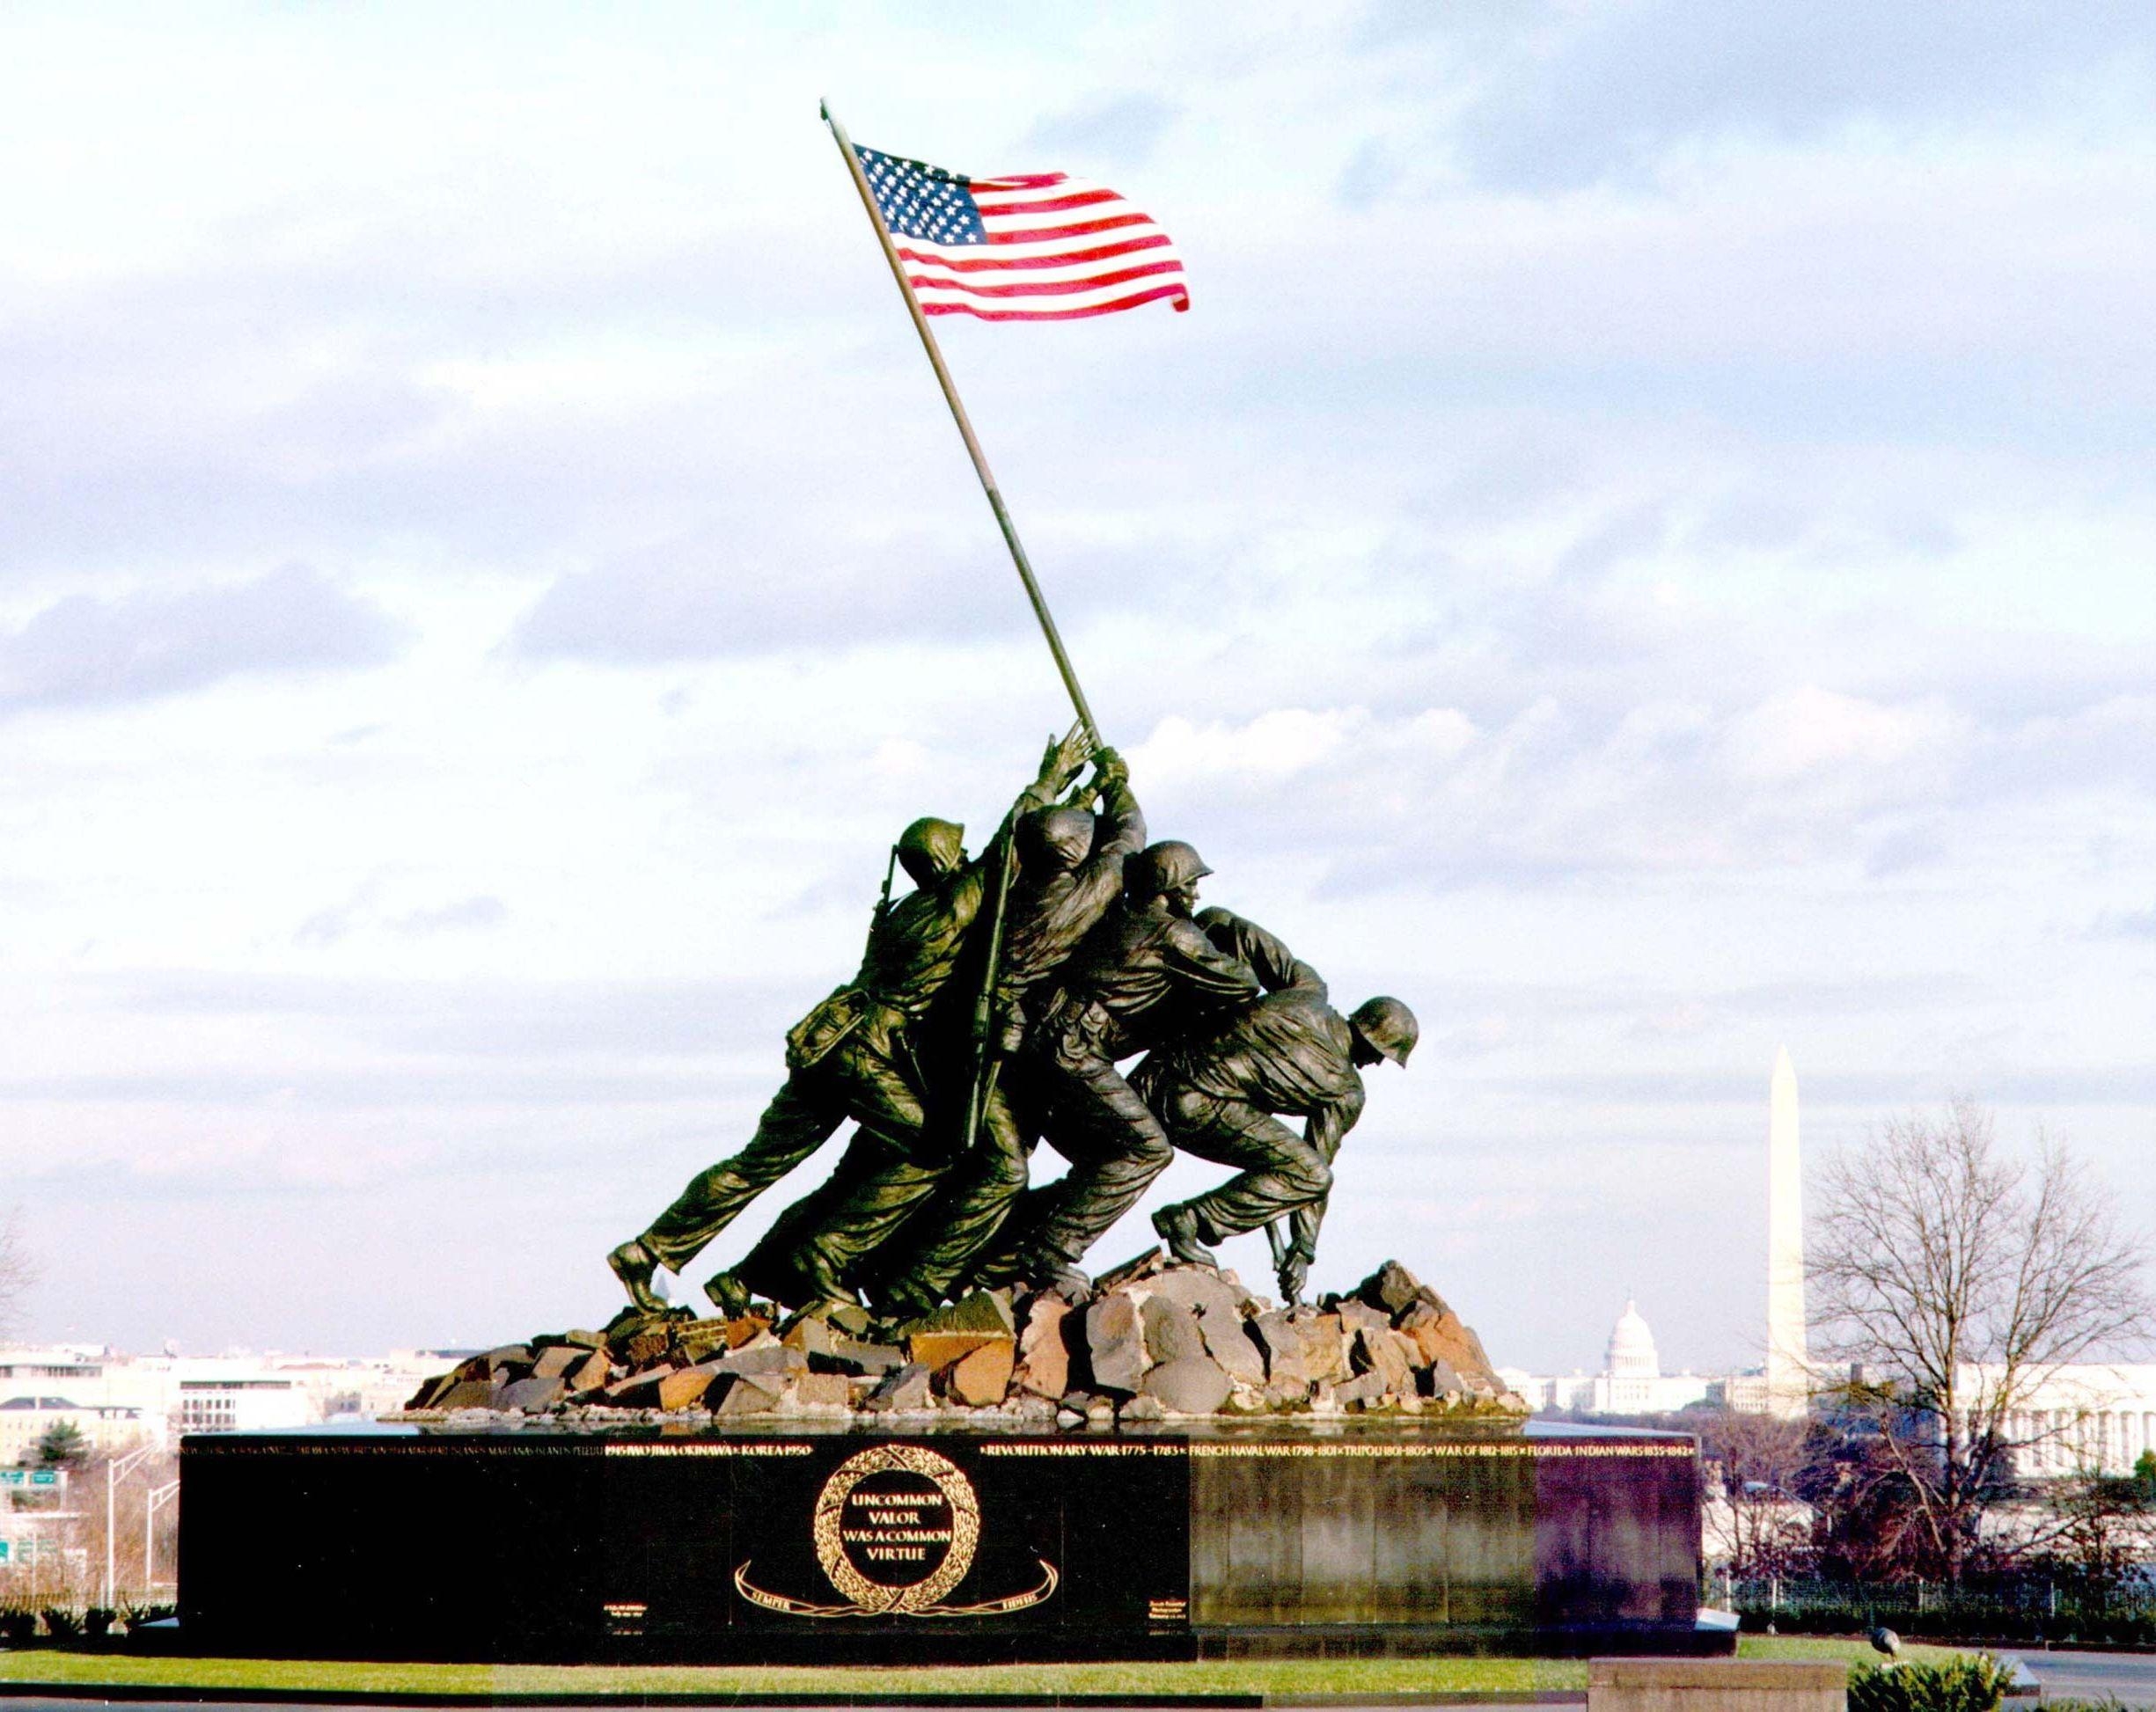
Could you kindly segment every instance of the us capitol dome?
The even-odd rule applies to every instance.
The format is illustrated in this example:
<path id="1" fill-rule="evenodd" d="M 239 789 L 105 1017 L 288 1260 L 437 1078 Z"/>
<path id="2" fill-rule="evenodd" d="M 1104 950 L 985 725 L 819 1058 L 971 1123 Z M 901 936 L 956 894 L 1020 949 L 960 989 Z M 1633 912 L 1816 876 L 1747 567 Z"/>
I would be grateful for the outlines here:
<path id="1" fill-rule="evenodd" d="M 1660 1376 L 1658 1357 L 1651 1329 L 1637 1310 L 1636 1300 L 1628 1298 L 1624 1310 L 1613 1326 L 1606 1348 L 1604 1373 L 1617 1379 L 1634 1379 L 1652 1380 Z"/>
<path id="2" fill-rule="evenodd" d="M 1608 1335 L 1602 1372 L 1595 1375 L 1538 1376 L 1502 1369 L 1501 1375 L 1536 1408 L 1601 1415 L 1639 1415 L 1673 1413 L 1694 1403 L 1727 1401 L 1737 1407 L 1748 1406 L 1749 1397 L 1740 1401 L 1747 1376 L 1708 1376 L 1689 1373 L 1663 1375 L 1653 1332 L 1633 1299 L 1628 1299 Z"/>

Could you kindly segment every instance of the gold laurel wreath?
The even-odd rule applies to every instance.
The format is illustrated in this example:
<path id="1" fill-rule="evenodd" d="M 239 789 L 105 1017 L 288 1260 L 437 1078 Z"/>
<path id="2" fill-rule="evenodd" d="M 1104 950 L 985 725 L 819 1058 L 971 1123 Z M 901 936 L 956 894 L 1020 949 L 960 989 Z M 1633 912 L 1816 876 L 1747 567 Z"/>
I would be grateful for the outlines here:
<path id="1" fill-rule="evenodd" d="M 979 1515 L 977 1499 L 963 1472 L 950 1460 L 924 1447 L 886 1444 L 854 1454 L 836 1469 L 819 1495 L 813 1519 L 812 1540 L 821 1567 L 840 1593 L 870 1614 L 910 1613 L 941 1601 L 970 1569 L 979 1543 Z M 870 1475 L 893 1470 L 916 1474 L 934 1483 L 951 1514 L 952 1539 L 935 1572 L 918 1583 L 894 1587 L 873 1581 L 856 1569 L 842 1548 L 841 1535 L 845 1502 L 856 1485 Z"/>
<path id="2" fill-rule="evenodd" d="M 736 1569 L 733 1581 L 742 1596 L 762 1607 L 796 1616 L 842 1617 L 897 1614 L 920 1617 L 1007 1614 L 1041 1603 L 1052 1595 L 1060 1583 L 1059 1572 L 1045 1559 L 1038 1559 L 1045 1580 L 1027 1592 L 970 1606 L 950 1606 L 942 1602 L 970 1569 L 978 1547 L 981 1522 L 977 1497 L 964 1472 L 948 1458 L 920 1445 L 884 1445 L 860 1452 L 839 1466 L 820 1492 L 812 1521 L 812 1541 L 822 1569 L 849 1604 L 827 1606 L 756 1588 L 747 1578 L 748 1560 Z M 845 1501 L 857 1485 L 870 1475 L 893 1469 L 922 1476 L 935 1485 L 950 1511 L 952 1539 L 937 1570 L 918 1583 L 894 1587 L 872 1581 L 855 1569 L 843 1549 L 842 1527 Z"/>
<path id="3" fill-rule="evenodd" d="M 1009 1614 L 1042 1603 L 1053 1595 L 1060 1584 L 1060 1574 L 1045 1558 L 1036 1558 L 1044 1573 L 1042 1582 L 1028 1591 L 998 1599 L 969 1605 L 935 1605 L 900 1610 L 899 1614 L 920 1618 L 943 1618 Z M 734 1572 L 734 1584 L 744 1598 L 759 1606 L 787 1615 L 824 1619 L 859 1618 L 886 1613 L 852 1604 L 825 1605 L 796 1599 L 757 1587 L 746 1577 L 752 1562 L 745 1562 Z"/>

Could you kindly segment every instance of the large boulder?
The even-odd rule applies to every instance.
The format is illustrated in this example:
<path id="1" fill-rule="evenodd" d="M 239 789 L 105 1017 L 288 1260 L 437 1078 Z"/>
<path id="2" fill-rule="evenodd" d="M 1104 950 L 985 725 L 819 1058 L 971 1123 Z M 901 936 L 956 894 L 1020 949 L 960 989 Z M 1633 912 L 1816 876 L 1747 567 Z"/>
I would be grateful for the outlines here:
<path id="1" fill-rule="evenodd" d="M 973 1351 L 993 1342 L 1013 1343 L 1016 1334 L 1009 1297 L 1006 1291 L 973 1291 L 958 1301 L 909 1322 L 899 1329 L 912 1360 L 928 1367 L 932 1372 L 943 1372 Z"/>
<path id="2" fill-rule="evenodd" d="M 1012 1383 L 1021 1391 L 1052 1401 L 1060 1399 L 1069 1388 L 1070 1367 L 1069 1350 L 1065 1340 L 1065 1323 L 1071 1310 L 1068 1304 L 1052 1293 L 1044 1292 L 1032 1298 L 1027 1308 L 1017 1346 L 1017 1356 Z"/>
<path id="3" fill-rule="evenodd" d="M 894 1345 L 869 1343 L 840 1335 L 833 1339 L 828 1354 L 811 1357 L 811 1367 L 850 1376 L 879 1376 L 906 1364 L 906 1350 Z"/>
<path id="4" fill-rule="evenodd" d="M 1177 1302 L 1195 1313 L 1208 1355 L 1237 1383 L 1262 1386 L 1267 1374 L 1265 1358 L 1249 1332 L 1243 1307 L 1254 1300 L 1236 1284 L 1203 1269 L 1185 1268 L 1146 1281 L 1151 1299 Z"/>
<path id="5" fill-rule="evenodd" d="M 848 1408 L 852 1401 L 852 1380 L 842 1373 L 812 1372 L 793 1376 L 784 1394 L 801 1408 L 823 1410 Z"/>
<path id="6" fill-rule="evenodd" d="M 1202 1353 L 1183 1357 L 1151 1367 L 1141 1380 L 1143 1394 L 1156 1400 L 1168 1414 L 1181 1416 L 1205 1416 L 1218 1412 L 1229 1397 L 1234 1386 L 1227 1373 Z"/>
<path id="7" fill-rule="evenodd" d="M 1389 1259 L 1382 1267 L 1356 1287 L 1353 1295 L 1359 1300 L 1383 1313 L 1392 1321 L 1426 1297 L 1441 1309 L 1444 1305 L 1398 1262 Z"/>
<path id="8" fill-rule="evenodd" d="M 865 1413 L 904 1413 L 933 1408 L 930 1370 L 921 1364 L 911 1363 L 884 1376 L 860 1405 Z"/>
<path id="9" fill-rule="evenodd" d="M 946 1378 L 947 1393 L 953 1401 L 974 1407 L 990 1407 L 1002 1403 L 1011 1380 L 1015 1364 L 1016 1341 L 1004 1336 L 982 1343 L 951 1365 Z"/>
<path id="10" fill-rule="evenodd" d="M 1195 1315 L 1166 1297 L 1156 1295 L 1147 1298 L 1139 1307 L 1146 1351 L 1150 1364 L 1170 1363 L 1186 1358 L 1206 1359 L 1205 1341 Z"/>
<path id="11" fill-rule="evenodd" d="M 704 1398 L 715 1415 L 722 1418 L 767 1414 L 777 1410 L 788 1381 L 772 1373 L 754 1377 L 737 1374 L 722 1376 L 712 1383 L 712 1389 Z"/>
<path id="12" fill-rule="evenodd" d="M 1405 1312 L 1399 1323 L 1399 1331 L 1415 1343 L 1423 1365 L 1446 1364 L 1476 1389 L 1498 1394 L 1504 1389 L 1478 1336 L 1448 1308 L 1437 1308 L 1426 1302 L 1417 1302 Z"/>
<path id="13" fill-rule="evenodd" d="M 560 1380 L 582 1365 L 593 1352 L 590 1349 L 566 1343 L 550 1345 L 537 1351 L 532 1364 L 531 1376 L 533 1379 Z"/>
<path id="14" fill-rule="evenodd" d="M 775 1376 L 810 1372 L 810 1358 L 800 1350 L 774 1341 L 757 1346 L 745 1346 L 717 1357 L 707 1364 L 715 1372 L 732 1375 Z"/>
<path id="15" fill-rule="evenodd" d="M 1418 1390 L 1415 1375 L 1417 1350 L 1412 1342 L 1390 1328 L 1377 1329 L 1364 1328 L 1355 1332 L 1351 1363 L 1360 1374 L 1376 1373 L 1382 1380 L 1384 1392 L 1397 1398 L 1416 1394 Z"/>
<path id="16" fill-rule="evenodd" d="M 505 1408 L 509 1410 L 523 1410 L 528 1415 L 539 1415 L 569 1395 L 569 1387 L 559 1380 L 543 1380 L 536 1374 L 526 1380 L 513 1380 L 504 1385 L 494 1400 L 494 1408 Z"/>
<path id="17" fill-rule="evenodd" d="M 1114 1291 L 1093 1302 L 1086 1311 L 1084 1326 L 1093 1386 L 1097 1391 L 1133 1394 L 1139 1391 L 1147 1363 L 1147 1350 L 1137 1304 L 1129 1294 Z"/>

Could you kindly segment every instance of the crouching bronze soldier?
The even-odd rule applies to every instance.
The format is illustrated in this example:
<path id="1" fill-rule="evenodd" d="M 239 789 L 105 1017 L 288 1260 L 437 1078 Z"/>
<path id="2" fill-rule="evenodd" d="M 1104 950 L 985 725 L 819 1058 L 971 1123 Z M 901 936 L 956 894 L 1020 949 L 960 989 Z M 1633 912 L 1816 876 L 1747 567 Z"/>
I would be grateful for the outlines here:
<path id="1" fill-rule="evenodd" d="M 1325 984 L 1269 933 L 1224 911 L 1210 910 L 1198 918 L 1216 947 L 1258 969 L 1273 991 L 1215 1025 L 1155 1050 L 1129 1077 L 1177 1149 L 1238 1168 L 1238 1174 L 1206 1194 L 1159 1209 L 1152 1222 L 1177 1260 L 1217 1266 L 1208 1245 L 1287 1218 L 1288 1234 L 1273 1240 L 1280 1289 L 1290 1305 L 1301 1299 L 1331 1184 L 1331 1161 L 1364 1108 L 1365 1090 L 1359 1069 L 1389 1057 L 1404 1066 L 1419 1033 L 1412 1011 L 1397 999 L 1373 998 L 1344 1019 L 1327 1001 Z M 1284 1115 L 1306 1120 L 1300 1137 L 1280 1119 Z"/>
<path id="2" fill-rule="evenodd" d="M 637 1306 L 655 1311 L 663 1306 L 651 1286 L 657 1265 L 679 1272 L 756 1197 L 822 1146 L 850 1118 L 872 1146 L 904 1155 L 917 1151 L 924 1126 L 924 1090 L 907 1035 L 949 977 L 985 893 L 986 858 L 968 860 L 959 824 L 926 817 L 906 828 L 893 853 L 916 889 L 899 901 L 879 903 L 859 973 L 814 1008 L 787 1036 L 788 1079 L 764 1112 L 752 1139 L 741 1152 L 699 1174 L 644 1233 L 612 1250 L 608 1262 Z M 1014 816 L 1052 802 L 1082 765 L 1084 739 L 1075 728 L 1060 744 L 1051 743 L 1038 775 L 1013 808 Z M 747 1291 L 735 1276 L 722 1271 L 705 1288 L 722 1313 L 737 1313 L 746 1306 Z M 835 1279 L 811 1283 L 841 1295 Z"/>

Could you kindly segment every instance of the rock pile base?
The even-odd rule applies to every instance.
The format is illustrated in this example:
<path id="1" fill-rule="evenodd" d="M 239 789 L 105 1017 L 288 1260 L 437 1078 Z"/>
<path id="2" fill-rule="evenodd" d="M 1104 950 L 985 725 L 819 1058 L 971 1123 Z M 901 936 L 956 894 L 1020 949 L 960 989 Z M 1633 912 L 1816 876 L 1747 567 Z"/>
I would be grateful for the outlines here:
<path id="1" fill-rule="evenodd" d="M 422 1385 L 400 1419 L 438 1419 L 468 1411 L 602 1423 L 649 1417 L 727 1419 L 742 1416 L 979 1414 L 1075 1429 L 1108 1421 L 1379 1411 L 1454 1417 L 1525 1415 L 1528 1406 L 1500 1382 L 1477 1337 L 1435 1291 L 1390 1261 L 1345 1296 L 1324 1296 L 1316 1306 L 1280 1307 L 1243 1288 L 1233 1272 L 1166 1262 L 1157 1248 L 1101 1277 L 1087 1301 L 1073 1304 L 1054 1294 L 985 1291 L 897 1328 L 877 1328 L 864 1310 L 843 1306 L 783 1321 L 767 1306 L 731 1320 L 700 1318 L 685 1307 L 653 1313 L 627 1309 L 600 1331 L 569 1330 L 494 1349 Z"/>

